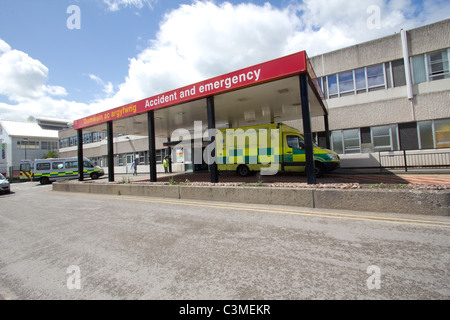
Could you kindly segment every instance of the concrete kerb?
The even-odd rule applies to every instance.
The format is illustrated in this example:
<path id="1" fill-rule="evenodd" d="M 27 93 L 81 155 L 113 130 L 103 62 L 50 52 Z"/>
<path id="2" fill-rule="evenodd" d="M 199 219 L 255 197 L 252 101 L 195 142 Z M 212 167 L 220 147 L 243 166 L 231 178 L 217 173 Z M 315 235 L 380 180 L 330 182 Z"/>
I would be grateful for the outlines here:
<path id="1" fill-rule="evenodd" d="M 450 216 L 450 190 L 387 190 L 365 189 L 322 189 L 240 186 L 203 186 L 169 185 L 121 184 L 65 182 L 57 182 L 53 184 L 53 191 L 121 195 L 127 195 L 192 200 L 200 200 L 234 202 L 238 203 L 283 205 L 312 208 L 349 210 L 371 212 L 400 213 L 431 215 Z"/>
<path id="2" fill-rule="evenodd" d="M 315 208 L 332 209 L 337 209 L 358 211 L 379 212 L 383 212 L 430 215 L 450 216 L 450 190 L 375 190 L 361 189 L 353 190 L 315 189 L 314 194 Z"/>

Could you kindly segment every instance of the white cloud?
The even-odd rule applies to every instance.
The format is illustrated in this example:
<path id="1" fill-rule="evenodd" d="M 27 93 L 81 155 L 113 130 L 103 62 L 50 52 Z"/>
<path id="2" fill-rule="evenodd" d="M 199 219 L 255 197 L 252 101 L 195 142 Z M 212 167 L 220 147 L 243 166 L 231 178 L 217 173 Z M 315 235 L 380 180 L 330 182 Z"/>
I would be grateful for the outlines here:
<path id="1" fill-rule="evenodd" d="M 11 101 L 18 102 L 28 99 L 34 99 L 42 97 L 46 95 L 57 96 L 63 96 L 67 94 L 64 88 L 57 86 L 50 86 L 46 84 L 48 77 L 48 68 L 39 61 L 30 57 L 24 52 L 12 49 L 3 52 L 0 56 L 0 94 L 7 96 Z M 9 46 L 2 40 L 1 46 L 8 48 Z"/>
<path id="2" fill-rule="evenodd" d="M 152 8 L 154 3 L 155 3 L 159 0 L 103 0 L 103 2 L 107 5 L 109 10 L 112 11 L 117 11 L 121 9 L 121 7 L 136 7 L 140 9 L 144 7 L 146 5 Z"/>
<path id="3" fill-rule="evenodd" d="M 50 111 L 53 116 L 75 119 L 107 109 L 125 104 L 218 75 L 305 49 L 312 56 L 399 32 L 401 28 L 408 29 L 436 21 L 450 11 L 450 2 L 443 0 L 425 0 L 422 5 L 410 0 L 305 0 L 300 2 L 291 1 L 289 6 L 279 9 L 266 2 L 263 6 L 247 3 L 235 5 L 225 2 L 196 1 L 167 12 L 160 24 L 156 38 L 148 41 L 148 47 L 129 60 L 128 73 L 123 83 L 117 86 L 93 74 L 87 76 L 100 87 L 102 98 L 94 102 L 78 103 L 65 100 L 61 97 L 67 94 L 65 88 L 47 85 L 49 71 L 42 63 L 17 50 L 12 50 L 8 44 L 0 39 L 0 95 L 6 96 L 18 105 L 0 104 L 0 114 L 10 114 L 12 119 L 34 115 L 48 115 Z M 102 0 L 112 12 L 128 7 L 142 8 L 154 4 L 154 0 Z M 372 13 L 367 11 L 370 5 L 380 9 L 379 28 L 369 28 L 367 23 Z M 16 117 L 12 117 L 14 110 L 22 110 Z"/>
<path id="4" fill-rule="evenodd" d="M 103 87 L 103 90 L 102 90 L 108 97 L 112 95 L 114 92 L 114 87 L 112 83 L 110 82 L 105 82 L 99 77 L 93 74 L 88 74 L 89 78 L 94 81 L 99 85 Z"/>
<path id="5" fill-rule="evenodd" d="M 166 15 L 160 25 L 160 29 L 155 40 L 151 41 L 149 47 L 134 58 L 130 59 L 129 70 L 125 83 L 121 84 L 116 98 L 123 103 L 139 99 L 198 81 L 207 78 L 280 56 L 287 45 L 288 36 L 295 31 L 295 27 L 299 22 L 293 11 L 289 9 L 282 10 L 274 8 L 268 3 L 263 6 L 248 4 L 233 5 L 229 3 L 225 3 L 218 5 L 211 2 L 202 2 L 198 1 L 190 5 L 182 5 L 177 9 L 170 12 Z"/>
<path id="6" fill-rule="evenodd" d="M 4 40 L 0 39 L 0 53 L 2 53 L 7 52 L 11 50 L 11 48 Z"/>
<path id="7" fill-rule="evenodd" d="M 398 32 L 402 27 L 409 28 L 415 26 L 416 21 L 405 18 L 415 9 L 411 0 L 305 0 L 281 9 L 274 7 L 268 2 L 261 6 L 248 3 L 243 3 L 236 5 L 226 2 L 219 4 L 208 1 L 196 1 L 189 5 L 185 4 L 165 15 L 156 38 L 149 43 L 149 47 L 130 60 L 128 76 L 115 97 L 119 104 L 137 100 L 207 78 L 305 49 L 310 57 L 312 56 Z M 368 24 L 371 14 L 368 10 L 368 6 L 376 6 L 379 10 L 379 28 L 369 28 Z"/>

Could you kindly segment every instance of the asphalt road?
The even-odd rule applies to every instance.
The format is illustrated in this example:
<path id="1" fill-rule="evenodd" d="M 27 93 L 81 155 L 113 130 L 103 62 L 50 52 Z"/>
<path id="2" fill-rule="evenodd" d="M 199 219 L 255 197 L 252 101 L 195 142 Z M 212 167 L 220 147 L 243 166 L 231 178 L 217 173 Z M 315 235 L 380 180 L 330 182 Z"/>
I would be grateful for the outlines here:
<path id="1" fill-rule="evenodd" d="M 51 190 L 52 186 L 41 186 L 35 183 L 12 184 L 12 194 L 0 196 L 0 299 L 275 299 L 450 299 L 450 218 L 324 210 L 275 206 L 267 206 L 116 196 L 58 193 Z"/>

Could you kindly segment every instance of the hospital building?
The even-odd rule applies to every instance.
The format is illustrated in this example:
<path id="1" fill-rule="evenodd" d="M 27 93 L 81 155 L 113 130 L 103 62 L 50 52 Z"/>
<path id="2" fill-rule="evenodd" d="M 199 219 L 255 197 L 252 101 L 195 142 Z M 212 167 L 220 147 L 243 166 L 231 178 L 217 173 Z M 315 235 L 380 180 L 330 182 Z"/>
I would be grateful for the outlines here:
<path id="1" fill-rule="evenodd" d="M 380 167 L 381 155 L 393 155 L 404 151 L 408 153 L 438 155 L 439 157 L 426 160 L 449 166 L 450 142 L 450 20 L 445 20 L 410 30 L 400 30 L 392 35 L 308 58 L 316 76 L 315 82 L 321 89 L 328 112 L 328 118 L 325 122 L 322 116 L 311 115 L 311 123 L 314 141 L 321 146 L 327 146 L 339 154 L 342 168 Z M 302 118 L 294 116 L 299 110 L 298 103 L 285 104 L 271 108 L 272 101 L 282 101 L 294 91 L 287 83 L 285 87 L 280 83 L 270 94 L 268 86 L 264 93 L 265 101 L 250 96 L 251 90 L 247 88 L 249 94 L 235 97 L 241 108 L 232 109 L 241 116 L 230 115 L 221 117 L 216 123 L 219 128 L 282 122 L 302 130 Z M 142 172 L 148 171 L 149 155 L 148 135 L 142 134 L 143 119 L 137 117 L 132 123 L 123 123 L 124 129 L 117 123 L 114 138 L 114 165 L 116 173 L 126 173 L 134 159 L 138 158 Z M 156 136 L 156 159 L 159 173 L 163 171 L 162 160 L 166 155 L 172 154 L 172 171 L 196 170 L 191 161 L 186 161 L 191 153 L 189 148 L 175 148 L 177 141 L 170 141 L 170 130 Z M 106 168 L 109 161 L 106 129 L 97 131 L 83 130 L 83 155 Z M 162 111 L 155 113 L 156 121 L 167 122 L 170 116 L 171 129 L 188 121 L 200 120 L 207 123 L 206 115 L 197 116 L 201 107 L 189 109 L 174 106 L 172 111 Z M 59 157 L 76 157 L 79 136 L 74 127 L 59 131 Z M 260 106 L 253 105 L 257 100 Z"/>

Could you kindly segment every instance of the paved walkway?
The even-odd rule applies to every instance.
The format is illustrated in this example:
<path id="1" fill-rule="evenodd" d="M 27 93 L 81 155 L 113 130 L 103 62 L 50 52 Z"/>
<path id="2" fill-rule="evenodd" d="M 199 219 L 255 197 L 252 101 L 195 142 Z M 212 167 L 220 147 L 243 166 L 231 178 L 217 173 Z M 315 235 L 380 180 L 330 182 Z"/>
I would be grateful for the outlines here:
<path id="1" fill-rule="evenodd" d="M 414 172 L 406 173 L 402 172 L 374 173 L 366 173 L 336 172 L 330 173 L 321 178 L 316 179 L 317 183 L 348 183 L 371 184 L 410 184 L 414 183 L 427 184 L 433 184 L 450 186 L 450 170 L 436 173 L 422 172 Z M 254 183 L 261 182 L 266 183 L 289 182 L 307 182 L 305 174 L 282 173 L 272 176 L 262 176 L 257 173 L 247 177 L 241 177 L 234 173 L 220 173 L 219 178 L 219 182 L 231 182 Z M 175 182 L 184 182 L 188 180 L 191 182 L 210 182 L 210 176 L 208 172 L 200 172 L 194 173 L 190 172 L 188 173 L 170 174 L 158 173 L 158 181 L 164 182 L 169 180 L 172 176 Z M 142 173 L 137 176 L 128 175 L 127 177 L 133 180 L 145 181 L 149 179 L 147 174 Z"/>

